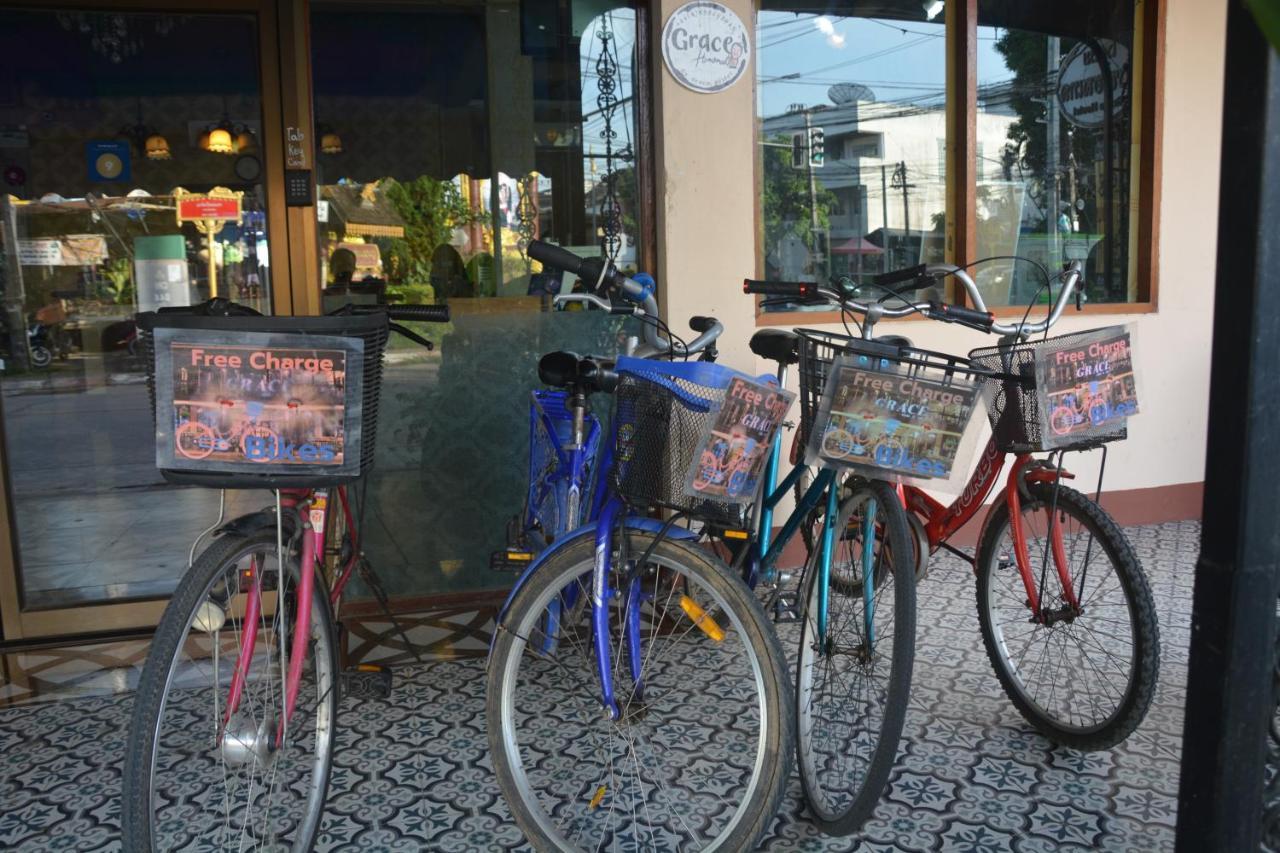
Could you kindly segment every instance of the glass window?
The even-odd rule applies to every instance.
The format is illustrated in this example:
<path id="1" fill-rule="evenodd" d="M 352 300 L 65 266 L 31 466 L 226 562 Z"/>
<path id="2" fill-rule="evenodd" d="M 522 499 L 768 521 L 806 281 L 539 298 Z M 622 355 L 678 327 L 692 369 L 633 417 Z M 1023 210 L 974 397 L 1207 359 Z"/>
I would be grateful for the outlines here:
<path id="1" fill-rule="evenodd" d="M 941 5 L 908 0 L 868 4 L 868 9 L 764 0 L 757 17 L 758 141 L 761 161 L 762 269 L 767 279 L 826 281 L 845 275 L 863 284 L 874 274 L 922 262 L 942 261 L 945 249 L 946 116 L 945 35 Z"/>
<path id="2" fill-rule="evenodd" d="M 1135 6 L 1133 0 L 1066 5 L 998 0 L 979 0 L 977 68 L 978 86 L 978 150 L 977 225 L 978 256 L 1015 255 L 1033 259 L 1052 274 L 1066 261 L 1081 260 L 1086 264 L 1086 292 L 1091 302 L 1129 302 L 1136 298 L 1136 283 L 1130 269 L 1130 157 L 1132 126 L 1132 59 Z M 1003 261 L 980 267 L 978 281 L 988 305 L 1025 305 L 1048 300 L 1042 272 L 1034 265 Z"/>
<path id="3" fill-rule="evenodd" d="M 197 302 L 217 293 L 269 312 L 271 280 L 260 150 L 262 116 L 256 19 L 240 15 L 8 10 L 0 11 L 0 242 L 0 298 L 4 306 L 0 350 L 6 473 L 12 498 L 23 605 L 32 608 L 169 593 L 181 574 L 190 542 L 217 514 L 217 493 L 167 486 L 155 471 L 152 418 L 134 322 L 136 312 Z M 222 188 L 240 213 L 226 221 L 178 221 L 178 198 Z"/>
<path id="4" fill-rule="evenodd" d="M 487 570 L 490 553 L 503 547 L 504 522 L 521 511 L 527 473 L 528 403 L 540 354 L 557 349 L 615 353 L 619 320 L 597 312 L 550 312 L 550 296 L 579 285 L 527 258 L 523 249 L 532 238 L 551 240 L 584 255 L 607 253 L 625 270 L 637 267 L 639 226 L 636 127 L 636 10 L 628 5 L 597 0 L 466 0 L 451 4 L 315 5 L 311 21 L 324 304 L 380 297 L 411 303 L 447 301 L 454 317 L 446 327 L 422 327 L 439 345 L 431 354 L 393 340 L 384 385 L 376 464 L 371 478 L 367 548 L 390 593 L 403 595 L 497 587 L 510 579 Z"/>

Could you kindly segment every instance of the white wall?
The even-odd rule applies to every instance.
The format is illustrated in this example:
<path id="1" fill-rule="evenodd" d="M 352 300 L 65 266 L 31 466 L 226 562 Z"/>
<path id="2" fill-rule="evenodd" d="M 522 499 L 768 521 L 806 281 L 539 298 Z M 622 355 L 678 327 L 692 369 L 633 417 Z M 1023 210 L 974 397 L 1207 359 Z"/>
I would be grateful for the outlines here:
<path id="1" fill-rule="evenodd" d="M 1226 0 L 1167 0 L 1163 100 L 1162 170 L 1160 191 L 1158 308 L 1153 314 L 1065 315 L 1054 331 L 1066 332 L 1119 323 L 1135 325 L 1141 415 L 1131 420 L 1129 441 L 1112 446 L 1106 477 L 1107 492 L 1203 481 L 1214 277 Z M 756 373 L 769 372 L 772 365 L 751 355 L 746 344 L 756 327 L 752 300 L 741 293 L 742 278 L 754 275 L 757 194 L 755 184 L 753 68 L 727 92 L 703 96 L 684 89 L 662 67 L 655 71 L 657 106 L 659 268 L 664 308 L 674 328 L 693 314 L 714 314 L 727 325 L 721 348 L 723 363 Z M 881 325 L 880 329 L 905 334 L 925 348 L 961 352 L 995 342 L 974 332 L 918 319 Z M 660 0 L 654 18 L 655 63 L 661 66 L 660 28 L 680 1 Z M 726 2 L 753 29 L 752 5 L 744 0 Z M 1073 460 L 1081 482 L 1090 488 L 1097 473 Z"/>

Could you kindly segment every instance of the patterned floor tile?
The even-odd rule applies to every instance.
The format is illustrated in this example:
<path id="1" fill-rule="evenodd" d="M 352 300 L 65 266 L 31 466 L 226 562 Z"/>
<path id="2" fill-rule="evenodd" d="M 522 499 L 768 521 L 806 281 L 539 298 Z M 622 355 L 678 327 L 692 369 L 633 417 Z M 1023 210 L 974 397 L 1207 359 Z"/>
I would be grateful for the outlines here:
<path id="1" fill-rule="evenodd" d="M 1198 544 L 1198 524 L 1182 523 L 1128 530 L 1153 584 L 1161 626 L 1163 653 L 1161 679 L 1149 716 L 1129 740 L 1110 751 L 1090 755 L 1054 746 L 1025 723 L 1003 694 L 992 672 L 977 629 L 972 572 L 955 558 L 940 557 L 920 587 L 919 646 L 903 745 L 887 793 L 857 838 L 834 839 L 823 836 L 806 820 L 798 778 L 793 777 L 782 808 L 762 846 L 767 851 L 949 851 L 1172 850 L 1193 570 Z M 399 667 L 392 701 L 343 702 L 333 777 L 319 849 L 489 851 L 526 849 L 496 786 L 488 758 L 483 719 L 483 659 L 461 656 L 460 660 Z M 120 770 L 131 697 L 117 694 L 0 709 L 0 849 L 23 851 L 119 849 Z"/>

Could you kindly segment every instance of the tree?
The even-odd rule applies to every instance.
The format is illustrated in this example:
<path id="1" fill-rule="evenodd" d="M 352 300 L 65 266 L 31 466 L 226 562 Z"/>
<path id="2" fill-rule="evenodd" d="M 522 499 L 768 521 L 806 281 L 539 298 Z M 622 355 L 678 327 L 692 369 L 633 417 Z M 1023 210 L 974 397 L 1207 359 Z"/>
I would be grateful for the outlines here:
<path id="1" fill-rule="evenodd" d="M 762 211 L 766 252 L 771 251 L 786 234 L 794 233 L 812 250 L 814 246 L 812 227 L 814 218 L 812 213 L 808 170 L 793 168 L 791 157 L 791 139 L 779 134 L 762 146 L 763 154 Z M 835 194 L 818 184 L 815 197 L 818 227 L 824 231 L 829 229 L 831 212 L 838 204 Z"/>
<path id="2" fill-rule="evenodd" d="M 440 245 L 450 243 L 454 227 L 476 221 L 477 214 L 470 210 L 454 182 L 423 175 L 411 181 L 401 183 L 389 178 L 384 185 L 385 194 L 405 224 L 405 236 L 389 241 L 386 252 L 392 272 L 388 283 L 392 288 L 410 289 L 430 284 L 433 256 Z"/>

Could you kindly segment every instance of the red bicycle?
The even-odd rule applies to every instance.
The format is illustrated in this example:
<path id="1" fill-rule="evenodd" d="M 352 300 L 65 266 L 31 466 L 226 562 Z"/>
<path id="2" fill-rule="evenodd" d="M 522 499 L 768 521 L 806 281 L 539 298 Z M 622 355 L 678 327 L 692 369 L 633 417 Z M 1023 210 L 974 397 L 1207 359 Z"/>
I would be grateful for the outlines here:
<path id="1" fill-rule="evenodd" d="M 881 317 L 914 313 L 1003 335 L 998 346 L 974 350 L 966 358 L 940 356 L 979 372 L 986 391 L 993 432 L 961 494 L 948 506 L 917 486 L 900 482 L 896 487 L 907 516 L 917 578 L 923 577 L 929 555 L 942 547 L 973 565 L 976 577 L 978 614 L 984 645 L 1000 683 L 1023 717 L 1055 742 L 1082 750 L 1106 749 L 1125 739 L 1142 721 L 1152 700 L 1159 671 L 1159 628 L 1150 587 L 1135 552 L 1120 527 L 1095 500 L 1063 483 L 1075 477 L 1062 465 L 1065 452 L 1103 448 L 1105 442 L 1126 436 L 1123 428 L 1102 426 L 1065 438 L 1041 420 L 1036 381 L 1037 347 L 1066 347 L 1077 334 L 1032 342 L 1058 320 L 1079 278 L 1078 264 L 1071 267 L 1048 317 L 1035 323 L 1001 324 L 988 312 L 970 276 L 951 265 L 921 266 L 881 277 L 875 284 L 889 295 L 868 305 L 855 301 L 852 295 L 795 283 L 796 295 L 819 296 L 865 316 L 863 338 Z M 943 276 L 955 276 L 968 291 L 971 309 L 938 302 L 906 303 L 888 285 L 910 280 L 912 290 L 933 287 Z M 992 494 L 974 557 L 950 545 L 949 540 L 981 511 Z M 898 346 L 905 365 L 929 355 L 898 335 L 875 340 Z M 800 334 L 838 351 L 844 336 L 799 329 Z M 861 584 L 840 584 L 841 572 L 832 566 L 832 590 L 861 596 Z M 853 473 L 842 490 L 845 494 L 863 478 Z M 862 532 L 848 528 L 841 538 L 860 539 Z M 768 292 L 781 293 L 785 283 L 770 282 Z M 883 305 L 891 297 L 907 306 L 900 308 Z"/>

